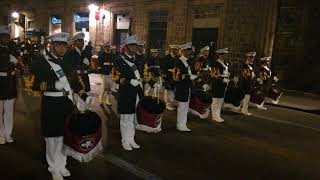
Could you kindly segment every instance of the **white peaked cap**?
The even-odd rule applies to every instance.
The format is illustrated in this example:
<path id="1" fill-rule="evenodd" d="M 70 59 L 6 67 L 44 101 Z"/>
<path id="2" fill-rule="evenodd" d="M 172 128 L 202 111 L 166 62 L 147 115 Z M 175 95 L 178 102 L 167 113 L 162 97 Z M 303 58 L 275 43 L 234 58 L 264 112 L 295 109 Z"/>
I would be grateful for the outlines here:
<path id="1" fill-rule="evenodd" d="M 228 48 L 222 48 L 224 49 L 220 49 L 214 52 L 218 53 L 216 54 L 228 54 L 229 52 L 228 53 Z"/>
<path id="2" fill-rule="evenodd" d="M 200 53 L 203 53 L 205 51 L 209 51 L 210 47 L 208 46 L 203 47 L 200 51 Z"/>
<path id="3" fill-rule="evenodd" d="M 150 49 L 150 52 L 154 53 L 158 52 L 158 49 Z"/>
<path id="4" fill-rule="evenodd" d="M 47 38 L 51 41 L 49 42 L 64 42 L 68 43 L 69 35 L 68 33 L 62 32 L 61 33 L 57 33 L 50 36 Z"/>
<path id="5" fill-rule="evenodd" d="M 110 42 L 107 42 L 102 45 L 105 47 L 111 46 Z"/>
<path id="6" fill-rule="evenodd" d="M 248 56 L 250 57 L 251 56 L 256 56 L 256 52 L 249 52 L 245 55 Z"/>
<path id="7" fill-rule="evenodd" d="M 144 46 L 145 44 L 145 42 L 143 41 L 139 41 L 137 42 L 138 46 Z"/>
<path id="8" fill-rule="evenodd" d="M 187 42 L 189 43 L 184 44 L 179 47 L 179 49 L 183 50 L 192 48 L 192 42 Z"/>
<path id="9" fill-rule="evenodd" d="M 122 44 L 124 45 L 133 44 L 137 44 L 137 39 L 136 35 L 131 35 L 133 36 L 130 36 L 126 39 L 124 40 Z"/>
<path id="10" fill-rule="evenodd" d="M 10 34 L 10 32 L 9 27 L 5 25 L 1 25 L 0 28 L 0 34 Z"/>
<path id="11" fill-rule="evenodd" d="M 263 61 L 268 61 L 272 58 L 270 57 L 264 57 L 259 60 Z"/>
<path id="12" fill-rule="evenodd" d="M 179 45 L 173 44 L 168 46 L 170 47 L 168 48 L 177 49 L 181 46 Z"/>
<path id="13" fill-rule="evenodd" d="M 79 40 L 83 40 L 85 36 L 86 35 L 82 32 L 78 32 L 80 33 L 76 33 L 72 38 L 74 41 Z"/>

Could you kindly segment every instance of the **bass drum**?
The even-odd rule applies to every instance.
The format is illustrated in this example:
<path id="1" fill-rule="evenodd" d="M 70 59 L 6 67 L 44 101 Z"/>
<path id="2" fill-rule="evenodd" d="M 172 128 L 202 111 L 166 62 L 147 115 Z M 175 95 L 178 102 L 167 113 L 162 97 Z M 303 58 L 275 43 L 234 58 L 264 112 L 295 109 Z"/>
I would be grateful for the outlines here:
<path id="1" fill-rule="evenodd" d="M 160 100 L 160 99 L 149 96 L 144 96 L 146 97 L 142 98 L 138 104 L 137 109 L 137 119 L 138 125 L 137 123 L 136 129 L 143 131 L 155 133 L 161 132 L 161 128 L 162 116 L 166 106 L 164 102 L 165 101 Z"/>
<path id="2" fill-rule="evenodd" d="M 274 83 L 271 87 L 269 94 L 269 96 L 267 96 L 275 101 L 277 101 L 281 96 L 283 92 L 279 85 L 275 84 Z"/>
<path id="3" fill-rule="evenodd" d="M 262 86 L 258 85 L 260 86 L 255 86 L 252 93 L 250 97 L 250 102 L 260 105 L 265 99 L 265 94 L 263 89 Z"/>
<path id="4" fill-rule="evenodd" d="M 212 103 L 212 99 L 208 91 L 198 90 L 196 91 L 194 91 L 190 99 L 189 105 L 189 109 L 192 113 L 193 114 L 198 116 L 202 119 L 204 119 L 208 117 L 209 113 L 209 108 Z"/>
<path id="5" fill-rule="evenodd" d="M 224 102 L 230 104 L 231 104 L 236 107 L 239 107 L 241 105 L 241 101 L 242 101 L 245 95 L 244 94 L 242 90 L 238 87 L 232 86 L 228 86 L 225 94 Z"/>
<path id="6" fill-rule="evenodd" d="M 101 137 L 102 137 L 101 119 L 97 113 L 90 111 L 85 111 L 84 113 L 80 113 L 76 112 L 72 114 L 67 118 L 65 128 L 64 142 L 65 146 L 65 151 L 66 155 L 71 156 L 81 162 L 87 162 L 93 159 L 96 155 L 102 151 Z"/>

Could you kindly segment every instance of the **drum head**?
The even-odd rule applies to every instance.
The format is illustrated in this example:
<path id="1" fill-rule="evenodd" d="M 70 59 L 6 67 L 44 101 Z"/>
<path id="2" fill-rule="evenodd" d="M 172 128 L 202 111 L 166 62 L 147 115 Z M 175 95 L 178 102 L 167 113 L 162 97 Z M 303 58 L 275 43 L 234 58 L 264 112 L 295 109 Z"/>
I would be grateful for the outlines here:
<path id="1" fill-rule="evenodd" d="M 146 96 L 141 100 L 140 100 L 139 104 L 141 107 L 142 108 L 148 112 L 156 114 L 159 114 L 163 112 L 166 106 L 164 102 L 165 101 L 163 101 L 159 99 L 159 101 L 158 102 L 158 98 L 155 98 L 150 96 Z"/>
<path id="2" fill-rule="evenodd" d="M 101 120 L 97 113 L 91 111 L 87 111 L 84 113 L 74 113 L 70 116 L 69 121 L 68 127 L 71 132 L 76 135 L 83 136 L 85 136 L 93 134 L 101 127 Z"/>

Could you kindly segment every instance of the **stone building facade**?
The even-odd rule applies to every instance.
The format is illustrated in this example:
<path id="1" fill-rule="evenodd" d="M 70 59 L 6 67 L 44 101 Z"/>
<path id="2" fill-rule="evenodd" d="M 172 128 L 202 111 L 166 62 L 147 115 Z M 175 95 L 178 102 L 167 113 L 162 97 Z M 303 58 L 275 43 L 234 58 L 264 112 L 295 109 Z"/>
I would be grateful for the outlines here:
<path id="1" fill-rule="evenodd" d="M 273 69 L 283 81 L 283 86 L 292 89 L 309 90 L 314 90 L 320 92 L 319 82 L 318 78 L 310 78 L 308 83 L 302 76 L 297 74 L 299 67 L 313 67 L 310 73 L 305 75 L 316 77 L 317 69 L 314 67 L 320 67 L 317 54 L 313 46 L 317 46 L 318 38 L 312 35 L 318 32 L 317 25 L 319 14 L 320 1 L 314 0 L 305 1 L 293 0 L 94 0 L 52 0 L 48 1 L 42 0 L 1 0 L 0 5 L 0 24 L 5 24 L 12 21 L 9 14 L 14 10 L 25 14 L 29 21 L 33 21 L 33 26 L 49 34 L 52 28 L 49 20 L 54 14 L 62 18 L 61 30 L 72 34 L 76 33 L 74 14 L 82 12 L 89 13 L 89 31 L 90 39 L 96 46 L 105 42 L 118 43 L 129 30 L 118 28 L 118 19 L 130 19 L 130 30 L 146 43 L 149 48 L 160 48 L 164 49 L 170 44 L 179 44 L 192 41 L 199 46 L 211 44 L 215 48 L 229 47 L 230 51 L 229 59 L 236 72 L 246 51 L 257 51 L 257 59 L 263 56 L 273 56 Z M 90 13 L 88 6 L 91 2 L 99 6 L 99 10 Z M 97 11 L 104 14 L 97 19 Z M 308 62 L 303 60 L 308 55 Z"/>

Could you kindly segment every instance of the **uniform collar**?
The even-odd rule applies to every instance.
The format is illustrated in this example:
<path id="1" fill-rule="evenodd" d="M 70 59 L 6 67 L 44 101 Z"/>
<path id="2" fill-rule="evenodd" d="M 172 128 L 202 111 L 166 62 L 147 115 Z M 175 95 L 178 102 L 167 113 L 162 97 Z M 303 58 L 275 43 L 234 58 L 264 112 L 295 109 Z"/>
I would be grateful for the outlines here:
<path id="1" fill-rule="evenodd" d="M 76 46 L 75 49 L 80 56 L 81 56 L 82 51 L 78 48 Z"/>
<path id="2" fill-rule="evenodd" d="M 182 55 L 179 59 L 182 61 L 187 61 L 189 59 L 187 58 Z"/>
<path id="3" fill-rule="evenodd" d="M 171 51 L 170 53 L 171 57 L 174 58 L 175 58 L 175 56 Z"/>
<path id="4" fill-rule="evenodd" d="M 261 66 L 268 71 L 270 71 L 270 69 L 266 66 Z"/>
<path id="5" fill-rule="evenodd" d="M 227 68 L 227 66 L 222 60 L 218 59 L 217 62 L 218 62 L 225 68 Z"/>
<path id="6" fill-rule="evenodd" d="M 129 55 L 126 51 L 125 54 L 129 59 L 135 58 L 134 54 L 133 56 Z"/>

